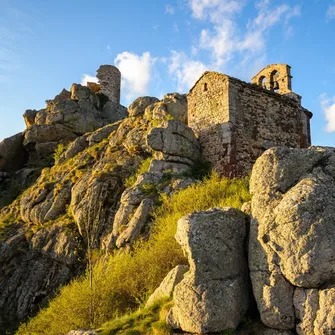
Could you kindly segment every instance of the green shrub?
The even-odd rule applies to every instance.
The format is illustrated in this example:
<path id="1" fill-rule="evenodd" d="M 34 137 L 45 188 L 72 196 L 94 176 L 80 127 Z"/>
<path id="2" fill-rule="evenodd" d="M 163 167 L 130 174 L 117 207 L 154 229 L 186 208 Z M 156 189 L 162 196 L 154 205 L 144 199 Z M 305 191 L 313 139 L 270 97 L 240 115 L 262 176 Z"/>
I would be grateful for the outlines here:
<path id="1" fill-rule="evenodd" d="M 46 334 L 53 335 L 62 334 L 72 329 L 97 327 L 108 321 L 137 309 L 155 289 L 170 270 L 178 264 L 187 264 L 181 249 L 174 238 L 177 222 L 181 217 L 197 210 L 204 210 L 214 207 L 221 207 L 230 206 L 238 208 L 246 201 L 250 200 L 247 178 L 242 180 L 221 178 L 213 173 L 212 176 L 197 184 L 177 193 L 170 198 L 166 196 L 161 196 L 161 204 L 154 213 L 154 222 L 150 237 L 146 240 L 140 240 L 135 243 L 132 252 L 116 252 L 107 259 L 103 259 L 94 266 L 93 277 L 93 289 L 89 290 L 89 275 L 79 278 L 60 290 L 59 295 L 51 301 L 48 308 L 44 309 L 26 325 L 22 325 L 17 334 L 22 335 L 33 335 Z M 134 327 L 131 331 L 138 331 Z"/>
<path id="2" fill-rule="evenodd" d="M 135 183 L 139 175 L 148 171 L 152 159 L 151 157 L 147 157 L 149 158 L 143 160 L 140 165 L 136 172 L 126 179 L 125 184 L 125 185 L 127 188 L 132 187 Z"/>
<path id="3" fill-rule="evenodd" d="M 60 143 L 56 148 L 53 155 L 54 161 L 57 162 L 57 161 L 66 150 L 66 145 L 62 143 Z"/>

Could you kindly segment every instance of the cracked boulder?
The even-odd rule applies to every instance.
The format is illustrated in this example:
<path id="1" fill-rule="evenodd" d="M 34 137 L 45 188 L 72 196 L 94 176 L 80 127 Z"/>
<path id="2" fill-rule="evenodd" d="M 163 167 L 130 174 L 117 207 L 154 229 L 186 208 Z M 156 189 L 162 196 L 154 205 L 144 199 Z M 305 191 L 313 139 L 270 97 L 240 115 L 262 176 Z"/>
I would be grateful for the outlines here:
<path id="1" fill-rule="evenodd" d="M 331 286 L 335 279 L 335 202 L 335 148 L 312 147 L 307 149 L 272 148 L 265 152 L 256 162 L 253 169 L 250 184 L 250 189 L 253 196 L 251 205 L 252 211 L 252 217 L 249 248 L 249 264 L 254 293 L 263 324 L 270 327 L 280 329 L 294 329 L 296 314 L 294 307 L 293 297 L 295 286 L 307 289 L 323 289 Z"/>
<path id="2" fill-rule="evenodd" d="M 145 109 L 151 105 L 156 103 L 160 101 L 156 97 L 144 96 L 144 97 L 140 97 L 135 100 L 128 108 L 129 116 L 132 117 L 138 116 L 144 114 Z"/>
<path id="3" fill-rule="evenodd" d="M 186 158 L 192 161 L 196 161 L 200 156 L 200 147 L 198 142 L 191 128 L 180 122 L 176 121 L 168 121 L 164 122 L 161 128 L 153 128 L 147 137 L 147 142 L 149 147 L 156 151 L 161 152 L 167 155 L 181 157 Z"/>
<path id="4" fill-rule="evenodd" d="M 218 333 L 228 329 L 237 327 L 248 307 L 248 273 L 245 246 L 247 217 L 241 211 L 231 208 L 217 208 L 202 212 L 197 211 L 179 220 L 175 238 L 182 248 L 185 255 L 187 256 L 190 268 L 182 280 L 175 288 L 173 295 L 174 306 L 170 311 L 167 318 L 168 323 L 175 329 L 180 329 L 185 332 L 206 334 L 207 333 Z"/>

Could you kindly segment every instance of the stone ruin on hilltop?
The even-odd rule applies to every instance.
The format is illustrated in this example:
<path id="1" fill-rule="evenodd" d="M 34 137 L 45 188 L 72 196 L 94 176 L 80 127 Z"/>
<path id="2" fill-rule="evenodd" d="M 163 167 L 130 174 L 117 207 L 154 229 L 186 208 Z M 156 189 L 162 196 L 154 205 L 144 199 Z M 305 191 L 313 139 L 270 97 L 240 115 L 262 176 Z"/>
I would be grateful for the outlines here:
<path id="1" fill-rule="evenodd" d="M 187 125 L 195 132 L 202 147 L 204 158 L 211 162 L 214 169 L 219 173 L 228 177 L 241 176 L 248 174 L 257 158 L 270 147 L 281 146 L 296 148 L 306 148 L 311 145 L 310 124 L 312 113 L 301 106 L 301 97 L 292 91 L 290 66 L 285 64 L 273 64 L 267 66 L 252 78 L 252 83 L 247 83 L 224 74 L 213 72 L 205 72 L 190 90 L 187 96 L 188 102 L 188 116 Z M 117 68 L 110 66 L 102 66 L 98 72 L 98 76 L 102 92 L 108 96 L 110 100 L 116 103 L 120 103 L 120 73 Z M 88 83 L 89 87 L 93 83 Z"/>
<path id="2" fill-rule="evenodd" d="M 203 156 L 219 174 L 231 177 L 247 175 L 258 157 L 267 149 L 277 146 L 297 148 L 307 148 L 311 145 L 310 130 L 310 120 L 313 114 L 301 106 L 301 97 L 292 91 L 290 66 L 283 64 L 274 64 L 266 67 L 252 78 L 252 83 L 247 83 L 227 75 L 214 72 L 205 72 L 193 86 L 187 96 L 188 113 L 182 119 L 195 133 L 202 148 Z M 0 170 L 8 172 L 16 171 L 26 164 L 34 166 L 52 154 L 60 143 L 69 143 L 79 136 L 128 117 L 128 110 L 120 104 L 121 72 L 113 65 L 102 65 L 97 72 L 98 83 L 88 82 L 86 87 L 74 83 L 69 91 L 64 90 L 52 100 L 48 100 L 46 108 L 39 110 L 27 110 L 23 116 L 27 126 L 26 130 L 0 143 Z"/>
<path id="3" fill-rule="evenodd" d="M 204 157 L 212 163 L 214 169 L 220 173 L 229 177 L 244 175 L 248 174 L 257 158 L 267 149 L 276 146 L 282 146 L 296 148 L 306 148 L 311 145 L 310 124 L 312 113 L 301 106 L 301 96 L 291 91 L 291 81 L 290 66 L 283 64 L 274 64 L 266 67 L 252 78 L 252 83 L 247 83 L 235 78 L 215 72 L 205 72 L 191 89 L 188 95 L 188 125 L 196 134 L 202 146 Z"/>

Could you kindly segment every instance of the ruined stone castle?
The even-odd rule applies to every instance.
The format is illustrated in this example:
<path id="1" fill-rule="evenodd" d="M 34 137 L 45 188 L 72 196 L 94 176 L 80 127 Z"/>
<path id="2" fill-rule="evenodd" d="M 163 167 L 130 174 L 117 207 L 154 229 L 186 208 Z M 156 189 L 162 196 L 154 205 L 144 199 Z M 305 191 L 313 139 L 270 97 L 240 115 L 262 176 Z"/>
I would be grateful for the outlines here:
<path id="1" fill-rule="evenodd" d="M 205 72 L 194 85 L 188 93 L 188 125 L 196 134 L 202 147 L 204 158 L 211 162 L 214 169 L 219 173 L 229 177 L 247 175 L 255 161 L 266 149 L 276 146 L 283 146 L 297 148 L 306 148 L 311 145 L 310 126 L 311 112 L 301 106 L 301 97 L 292 91 L 290 66 L 283 64 L 273 64 L 267 66 L 252 78 L 252 82 L 248 83 L 221 73 L 211 72 Z M 121 74 L 115 66 L 105 65 L 100 67 L 97 74 L 100 85 L 100 91 L 107 95 L 110 100 L 118 104 L 120 100 L 120 84 Z"/>
<path id="2" fill-rule="evenodd" d="M 196 134 L 202 146 L 204 157 L 212 163 L 215 170 L 222 174 L 230 177 L 244 175 L 248 173 L 256 159 L 267 149 L 274 146 L 283 146 L 297 148 L 305 148 L 311 145 L 310 128 L 310 120 L 313 114 L 301 106 L 301 97 L 292 91 L 290 66 L 282 64 L 274 64 L 266 67 L 252 78 L 252 83 L 247 83 L 220 73 L 212 72 L 205 72 L 191 89 L 188 95 L 188 124 Z"/>

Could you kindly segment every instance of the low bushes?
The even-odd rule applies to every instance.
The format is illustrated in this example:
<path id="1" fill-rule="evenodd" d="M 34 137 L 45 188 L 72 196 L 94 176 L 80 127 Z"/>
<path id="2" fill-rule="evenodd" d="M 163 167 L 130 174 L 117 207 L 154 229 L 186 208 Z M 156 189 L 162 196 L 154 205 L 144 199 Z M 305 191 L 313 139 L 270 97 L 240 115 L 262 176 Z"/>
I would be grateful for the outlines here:
<path id="1" fill-rule="evenodd" d="M 61 289 L 57 297 L 51 301 L 48 307 L 44 309 L 28 323 L 21 326 L 17 333 L 19 335 L 30 335 L 47 334 L 52 335 L 63 334 L 72 329 L 98 327 L 107 321 L 111 320 L 136 310 L 146 299 L 160 283 L 167 273 L 178 264 L 185 264 L 186 260 L 179 245 L 175 241 L 174 236 L 178 219 L 196 210 L 203 210 L 214 207 L 222 207 L 229 206 L 237 208 L 250 199 L 247 180 L 220 178 L 217 174 L 213 174 L 201 183 L 193 185 L 169 198 L 163 195 L 161 197 L 161 204 L 154 213 L 154 222 L 150 236 L 147 240 L 141 240 L 134 244 L 132 252 L 117 252 L 107 257 L 101 257 L 94 267 L 93 274 L 93 286 L 90 290 L 89 276 L 87 275 L 75 280 L 67 286 Z M 112 334 L 128 334 L 124 333 L 109 333 Z"/>

